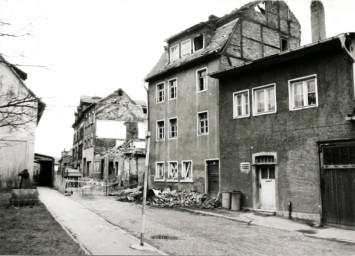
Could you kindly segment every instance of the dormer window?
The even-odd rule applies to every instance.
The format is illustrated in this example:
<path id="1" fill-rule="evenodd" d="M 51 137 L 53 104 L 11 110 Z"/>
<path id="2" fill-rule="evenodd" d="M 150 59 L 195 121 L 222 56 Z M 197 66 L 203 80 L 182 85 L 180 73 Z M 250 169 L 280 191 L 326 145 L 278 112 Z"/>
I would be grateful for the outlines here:
<path id="1" fill-rule="evenodd" d="M 289 50 L 289 40 L 286 38 L 281 38 L 281 51 L 284 51 Z"/>
<path id="2" fill-rule="evenodd" d="M 191 54 L 191 39 L 187 39 L 189 40 L 186 40 L 182 42 L 181 43 L 181 57 L 185 56 L 189 54 Z"/>
<path id="3" fill-rule="evenodd" d="M 193 38 L 193 50 L 194 52 L 204 48 L 204 39 L 203 34 L 201 34 Z"/>
<path id="4" fill-rule="evenodd" d="M 170 60 L 171 62 L 176 60 L 179 59 L 179 45 L 177 45 L 179 44 L 175 45 L 171 47 L 170 46 L 169 52 L 170 50 Z"/>

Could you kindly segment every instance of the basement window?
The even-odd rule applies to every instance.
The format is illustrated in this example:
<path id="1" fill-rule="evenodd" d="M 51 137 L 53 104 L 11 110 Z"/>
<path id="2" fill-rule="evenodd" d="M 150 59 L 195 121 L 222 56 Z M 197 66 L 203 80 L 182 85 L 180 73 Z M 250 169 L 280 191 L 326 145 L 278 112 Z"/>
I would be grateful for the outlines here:
<path id="1" fill-rule="evenodd" d="M 181 181 L 190 182 L 192 181 L 192 161 L 182 161 L 181 174 Z"/>
<path id="2" fill-rule="evenodd" d="M 284 51 L 289 50 L 289 40 L 285 38 L 281 38 L 281 51 Z"/>
<path id="3" fill-rule="evenodd" d="M 194 52 L 204 48 L 204 39 L 203 34 L 201 34 L 193 38 L 193 50 Z"/>
<path id="4" fill-rule="evenodd" d="M 155 178 L 154 179 L 155 181 L 159 180 L 157 181 L 163 181 L 164 179 L 165 167 L 165 163 L 163 162 L 156 162 Z"/>
<path id="5" fill-rule="evenodd" d="M 168 174 L 167 181 L 178 181 L 178 163 L 176 162 L 169 162 Z"/>

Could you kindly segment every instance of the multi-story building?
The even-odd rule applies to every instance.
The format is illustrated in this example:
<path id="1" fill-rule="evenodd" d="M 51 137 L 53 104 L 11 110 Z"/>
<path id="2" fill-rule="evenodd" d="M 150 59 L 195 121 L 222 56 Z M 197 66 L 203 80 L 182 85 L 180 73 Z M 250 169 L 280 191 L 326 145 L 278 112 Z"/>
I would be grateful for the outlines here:
<path id="1" fill-rule="evenodd" d="M 253 61 L 243 66 L 217 72 L 211 76 L 219 79 L 220 124 L 221 184 L 225 191 L 237 190 L 242 192 L 242 207 L 272 211 L 278 214 L 334 224 L 355 225 L 355 107 L 355 68 L 355 33 L 345 34 L 325 39 L 324 25 L 312 28 L 314 43 Z M 316 16 L 324 22 L 324 15 L 320 11 Z"/>
<path id="2" fill-rule="evenodd" d="M 105 179 L 114 174 L 118 175 L 118 170 L 114 169 L 120 167 L 112 163 L 112 165 L 102 157 L 110 150 L 118 147 L 129 141 L 136 145 L 138 145 L 145 149 L 145 135 L 147 118 L 146 115 L 147 110 L 144 102 L 132 100 L 121 88 L 104 98 L 82 97 L 80 103 L 78 110 L 75 114 L 76 119 L 72 127 L 74 128 L 73 157 L 74 168 L 80 169 L 84 176 L 89 176 L 102 179 Z"/>
<path id="3" fill-rule="evenodd" d="M 167 46 L 159 61 L 145 79 L 149 84 L 148 104 L 149 108 L 149 129 L 151 133 L 150 156 L 151 184 L 156 187 L 170 186 L 179 189 L 192 189 L 213 194 L 221 191 L 220 168 L 220 162 L 219 121 L 222 114 L 219 110 L 220 101 L 218 88 L 219 84 L 218 80 L 210 78 L 208 74 L 227 67 L 243 65 L 253 60 L 278 53 L 290 49 L 296 49 L 300 44 L 300 24 L 288 7 L 283 1 L 254 1 L 220 18 L 212 15 L 208 19 L 166 39 Z"/>

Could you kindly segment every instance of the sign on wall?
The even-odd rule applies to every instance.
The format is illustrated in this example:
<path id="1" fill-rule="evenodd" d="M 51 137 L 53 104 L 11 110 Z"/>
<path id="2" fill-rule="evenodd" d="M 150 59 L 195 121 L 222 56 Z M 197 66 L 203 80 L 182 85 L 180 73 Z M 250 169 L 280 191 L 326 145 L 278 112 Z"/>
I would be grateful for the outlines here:
<path id="1" fill-rule="evenodd" d="M 250 171 L 250 162 L 241 162 L 240 165 L 240 171 L 243 173 L 249 173 Z"/>

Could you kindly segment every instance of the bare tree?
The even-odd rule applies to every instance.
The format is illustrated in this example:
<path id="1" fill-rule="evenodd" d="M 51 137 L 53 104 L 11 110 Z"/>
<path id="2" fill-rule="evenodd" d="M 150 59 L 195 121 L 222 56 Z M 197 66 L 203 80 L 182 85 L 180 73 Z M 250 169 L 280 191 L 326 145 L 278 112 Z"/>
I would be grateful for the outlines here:
<path id="1" fill-rule="evenodd" d="M 29 129 L 30 126 L 36 126 L 45 108 L 45 104 L 30 91 L 22 82 L 20 75 L 16 71 L 9 63 L 7 66 L 14 71 L 17 77 L 17 82 L 10 80 L 12 83 L 5 79 L 3 74 L 0 74 L 0 141 L 5 140 L 12 132 L 17 131 L 29 132 L 33 129 Z"/>

